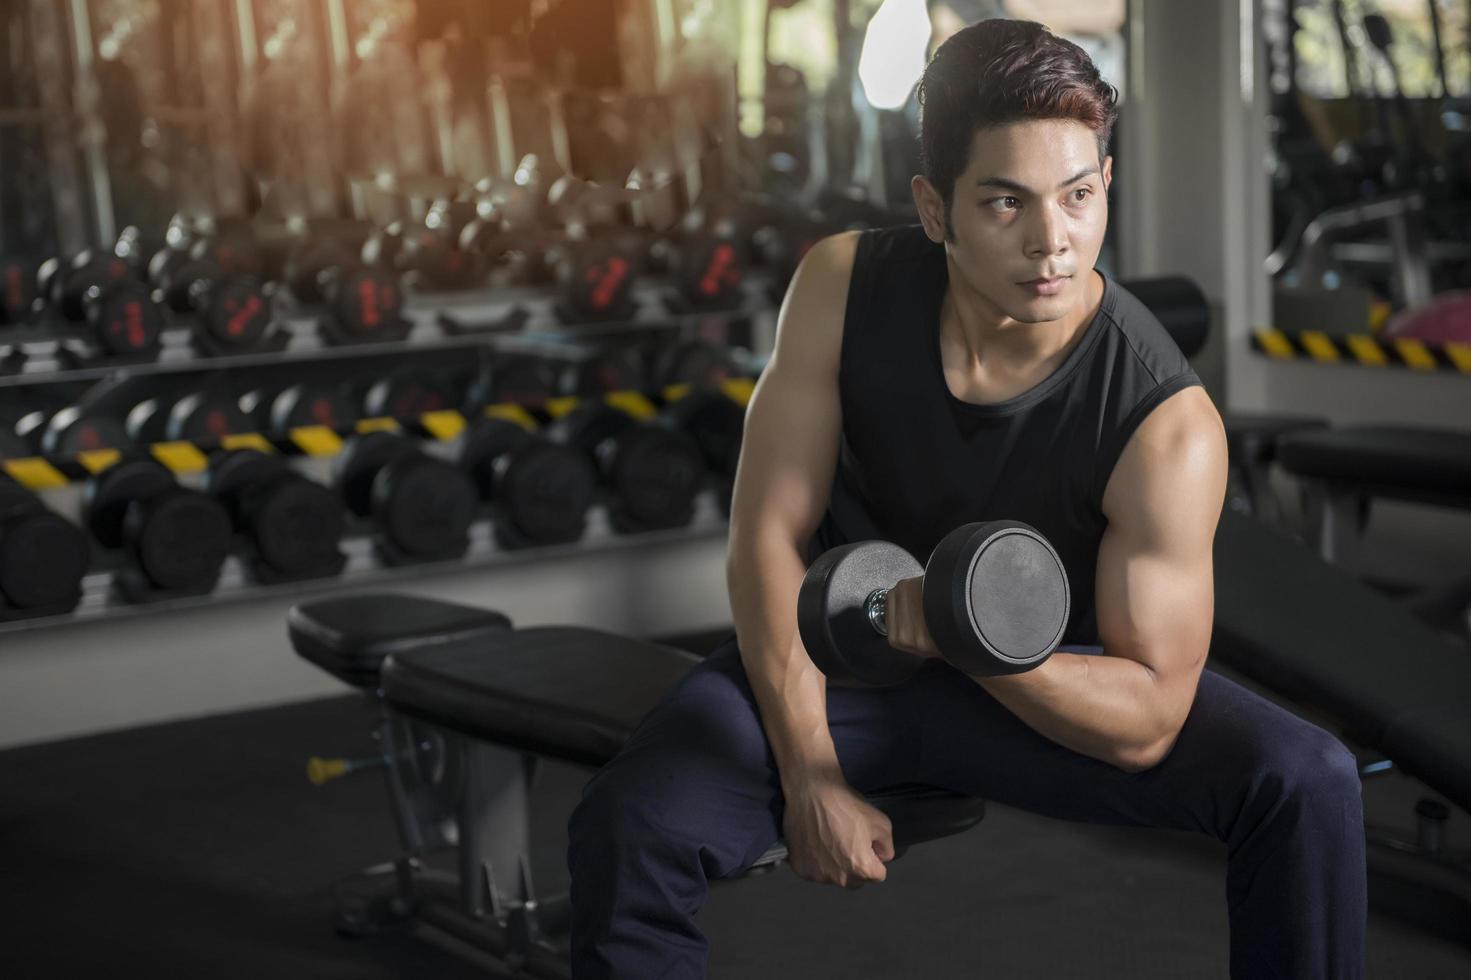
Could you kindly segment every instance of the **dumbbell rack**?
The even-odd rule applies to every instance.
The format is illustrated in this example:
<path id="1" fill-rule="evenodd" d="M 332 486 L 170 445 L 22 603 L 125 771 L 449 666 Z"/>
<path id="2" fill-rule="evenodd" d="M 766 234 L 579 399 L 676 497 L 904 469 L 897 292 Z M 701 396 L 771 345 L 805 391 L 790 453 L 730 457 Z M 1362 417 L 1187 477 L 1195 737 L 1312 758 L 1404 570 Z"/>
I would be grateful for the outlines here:
<path id="1" fill-rule="evenodd" d="M 730 309 L 680 313 L 663 308 L 664 286 L 655 279 L 634 290 L 639 313 L 628 322 L 568 325 L 557 320 L 554 297 L 533 288 L 410 296 L 403 314 L 413 324 L 403 340 L 332 345 L 320 333 L 313 311 L 292 308 L 288 297 L 281 302 L 279 325 L 290 339 L 282 350 L 205 357 L 192 346 L 187 329 L 166 329 L 163 348 L 156 360 L 123 364 L 104 360 L 79 364 L 62 348 L 68 343 L 34 326 L 10 327 L 0 334 L 0 361 L 17 353 L 24 355 L 11 374 L 0 374 L 0 388 L 142 376 L 206 372 L 454 350 L 561 357 L 602 341 L 621 341 L 680 331 L 708 320 L 758 319 L 774 316 L 765 277 L 753 276 L 745 285 L 741 303 Z M 130 604 L 113 593 L 113 572 L 95 568 L 83 578 L 81 603 L 69 614 L 0 621 L 0 634 L 39 629 L 65 624 L 134 617 L 219 603 L 333 590 L 346 585 L 360 585 L 717 537 L 725 533 L 726 523 L 713 492 L 702 492 L 693 522 L 679 529 L 630 534 L 614 532 L 606 509 L 599 504 L 589 514 L 586 534 L 574 544 L 510 549 L 495 543 L 491 521 L 481 517 L 471 529 L 469 549 L 461 559 L 387 566 L 376 555 L 369 537 L 349 532 L 340 545 L 348 560 L 340 576 L 276 585 L 252 583 L 239 556 L 228 557 L 216 588 L 204 595 Z M 0 468 L 42 495 L 77 493 L 74 474 L 64 475 L 46 459 L 13 459 L 0 463 Z M 166 462 L 185 486 L 197 485 L 209 447 L 178 444 L 148 448 Z M 423 431 L 428 453 L 456 437 L 467 421 L 454 411 L 427 416 L 409 428 Z M 273 448 L 264 437 L 246 435 L 227 439 L 227 447 Z M 363 419 L 356 431 L 401 427 L 392 419 Z M 307 453 L 306 467 L 323 466 L 326 455 L 320 449 Z"/>
<path id="2" fill-rule="evenodd" d="M 633 291 L 641 313 L 627 322 L 567 325 L 556 318 L 555 299 L 542 290 L 518 288 L 459 294 L 436 294 L 411 297 L 403 312 L 412 324 L 405 339 L 334 346 L 321 337 L 315 317 L 306 311 L 286 309 L 279 325 L 289 338 L 284 350 L 202 357 L 191 345 L 188 328 L 167 328 L 158 360 L 120 364 L 104 360 L 76 363 L 66 349 L 67 342 L 41 326 L 0 328 L 0 387 L 104 379 L 125 371 L 132 376 L 267 366 L 274 364 L 337 360 L 400 353 L 487 347 L 502 353 L 538 353 L 548 348 L 683 328 L 710 318 L 730 319 L 771 314 L 766 278 L 752 275 L 746 284 L 743 302 L 728 311 L 664 312 L 659 305 L 663 289 L 658 282 L 643 283 Z M 770 347 L 769 331 L 755 346 Z"/>

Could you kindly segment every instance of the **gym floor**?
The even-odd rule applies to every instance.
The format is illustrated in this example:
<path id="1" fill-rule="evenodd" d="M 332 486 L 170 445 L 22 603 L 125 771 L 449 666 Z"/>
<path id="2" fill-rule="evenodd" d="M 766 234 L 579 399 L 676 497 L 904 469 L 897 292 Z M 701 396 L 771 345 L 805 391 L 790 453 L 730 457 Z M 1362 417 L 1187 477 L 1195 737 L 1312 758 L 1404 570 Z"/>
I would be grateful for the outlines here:
<path id="1" fill-rule="evenodd" d="M 499 975 L 405 933 L 341 939 L 333 931 L 331 882 L 391 855 L 396 838 L 380 777 L 370 773 L 315 789 L 303 776 L 307 755 L 370 755 L 369 714 L 359 697 L 347 696 L 0 752 L 0 915 L 5 923 L 5 974 L 29 978 L 89 976 L 125 970 L 192 977 L 453 978 Z M 715 888 L 700 920 L 712 943 L 711 978 L 840 977 L 1065 977 L 1195 978 L 1226 977 L 1227 933 L 1223 847 L 1189 835 L 1075 825 L 993 806 L 982 824 L 966 834 L 917 847 L 891 867 L 889 881 L 853 893 L 806 883 L 787 870 Z M 1368 977 L 1424 980 L 1471 977 L 1471 951 L 1375 911 L 1368 934 Z M 545 831 L 533 857 L 539 891 L 566 887 L 564 824 L 588 773 L 549 764 L 534 795 L 532 827 Z M 1423 787 L 1393 772 L 1366 783 L 1368 819 L 1403 826 Z M 1465 815 L 1456 813 L 1449 833 L 1455 845 L 1471 840 Z"/>

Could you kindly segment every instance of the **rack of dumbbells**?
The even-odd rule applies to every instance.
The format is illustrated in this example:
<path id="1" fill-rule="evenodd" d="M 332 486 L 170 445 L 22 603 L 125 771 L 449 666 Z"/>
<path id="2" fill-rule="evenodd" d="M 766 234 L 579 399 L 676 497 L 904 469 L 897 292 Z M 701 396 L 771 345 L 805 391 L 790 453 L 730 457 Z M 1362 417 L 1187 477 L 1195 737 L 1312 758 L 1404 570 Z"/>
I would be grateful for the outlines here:
<path id="1" fill-rule="evenodd" d="M 742 194 L 710 148 L 720 140 L 670 97 L 599 93 L 533 83 L 493 46 L 480 59 L 497 69 L 465 100 L 443 67 L 465 55 L 414 36 L 406 4 L 12 4 L 4 14 L 26 60 L 2 65 L 20 105 L 0 111 L 0 162 L 21 176 L 6 188 L 0 290 L 0 629 L 26 628 L 377 579 L 723 532 L 745 409 L 780 297 L 803 250 L 822 232 L 871 220 L 860 205 L 817 219 Z"/>

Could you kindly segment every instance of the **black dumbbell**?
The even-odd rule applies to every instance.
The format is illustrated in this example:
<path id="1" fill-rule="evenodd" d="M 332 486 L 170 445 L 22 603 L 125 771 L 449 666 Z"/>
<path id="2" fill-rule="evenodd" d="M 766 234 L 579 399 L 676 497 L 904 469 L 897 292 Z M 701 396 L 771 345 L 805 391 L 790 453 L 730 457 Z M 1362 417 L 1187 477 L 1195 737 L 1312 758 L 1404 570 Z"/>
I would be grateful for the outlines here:
<path id="1" fill-rule="evenodd" d="M 407 288 L 423 291 L 450 291 L 470 288 L 478 282 L 482 275 L 477 253 L 460 248 L 460 234 L 469 217 L 460 215 L 446 202 L 437 202 L 426 215 L 423 223 L 395 222 L 374 233 L 363 247 L 361 257 L 364 262 L 402 276 Z"/>
<path id="2" fill-rule="evenodd" d="M 391 564 L 461 557 L 469 546 L 468 532 L 479 505 L 476 487 L 467 474 L 448 462 L 427 455 L 409 438 L 389 432 L 372 432 L 351 439 L 336 461 L 335 479 L 349 511 L 360 518 L 371 518 L 379 531 L 377 544 L 381 558 Z"/>
<path id="3" fill-rule="evenodd" d="M 50 414 L 42 412 L 33 413 L 17 423 L 16 432 L 30 443 L 33 450 L 43 455 L 59 457 L 73 457 L 83 452 L 106 450 L 125 450 L 131 447 L 132 443 L 123 424 L 113 417 L 90 411 L 83 407 L 73 405 Z"/>
<path id="4" fill-rule="evenodd" d="M 463 406 L 464 413 L 471 417 L 478 417 L 488 405 L 503 404 L 514 404 L 526 407 L 539 407 L 559 394 L 557 370 L 544 359 L 527 355 L 496 355 L 494 359 L 482 367 L 467 388 Z"/>
<path id="5" fill-rule="evenodd" d="M 653 250 L 655 261 L 663 266 L 672 279 L 674 290 L 669 303 L 678 309 L 727 309 L 739 304 L 749 251 L 735 216 L 711 210 L 691 213 L 677 233 L 657 244 Z"/>
<path id="6" fill-rule="evenodd" d="M 658 347 L 652 374 L 657 388 L 679 385 L 690 385 L 706 387 L 717 387 L 737 374 L 736 358 L 728 347 L 703 340 L 694 339 L 679 341 Z"/>
<path id="7" fill-rule="evenodd" d="M 517 422 L 504 418 L 482 418 L 464 433 L 459 450 L 459 463 L 474 480 L 482 499 L 491 505 L 496 538 L 506 548 L 577 541 L 585 531 L 587 512 L 596 498 L 598 476 L 585 452 L 552 442 Z"/>
<path id="8" fill-rule="evenodd" d="M 363 415 L 372 418 L 392 418 L 405 421 L 417 420 L 424 413 L 457 409 L 461 401 L 454 386 L 442 372 L 411 365 L 395 368 L 368 388 L 363 401 Z"/>
<path id="9" fill-rule="evenodd" d="M 125 459 L 89 480 L 85 494 L 86 524 L 99 544 L 108 549 L 126 549 L 132 565 L 114 579 L 125 596 L 134 601 L 178 595 L 204 595 L 214 588 L 231 545 L 231 523 L 223 505 L 205 493 L 180 486 L 168 469 L 151 459 Z"/>
<path id="10" fill-rule="evenodd" d="M 553 269 L 560 297 L 556 307 L 557 316 L 563 323 L 606 322 L 629 320 L 637 313 L 637 304 L 631 290 L 640 271 L 641 256 L 631 250 L 629 241 L 605 236 L 593 239 L 567 239 L 548 248 L 547 259 Z"/>
<path id="11" fill-rule="evenodd" d="M 188 247 L 191 259 L 212 263 L 229 275 L 264 281 L 267 274 L 267 262 L 248 219 L 221 217 L 206 217 L 195 224 L 192 244 Z"/>
<path id="12" fill-rule="evenodd" d="M 150 280 L 160 292 L 167 306 L 178 314 L 189 316 L 194 326 L 194 337 L 206 353 L 221 354 L 247 352 L 270 346 L 273 317 L 273 295 L 255 278 L 227 273 L 224 268 L 210 258 L 193 258 L 182 250 L 169 247 L 157 253 L 149 266 Z"/>
<path id="13" fill-rule="evenodd" d="M 217 445 L 229 436 L 242 435 L 255 431 L 250 417 L 241 410 L 237 399 L 225 390 L 211 388 L 179 396 L 163 395 L 150 398 L 136 405 L 127 415 L 125 426 L 128 438 L 140 445 L 164 441 L 185 441 L 206 446 Z"/>
<path id="14" fill-rule="evenodd" d="M 345 565 L 346 557 L 339 548 L 346 520 L 342 502 L 335 492 L 292 469 L 282 456 L 246 449 L 218 453 L 212 458 L 208 476 L 208 490 L 224 505 L 236 532 L 245 539 L 248 566 L 259 582 L 271 583 L 337 575 Z"/>
<path id="15" fill-rule="evenodd" d="M 683 432 L 641 421 L 623 410 L 602 402 L 583 404 L 551 425 L 548 436 L 585 452 L 594 460 L 602 482 L 610 492 L 609 518 L 615 530 L 626 532 L 681 527 L 692 521 L 695 500 L 706 474 L 699 446 Z"/>
<path id="16" fill-rule="evenodd" d="M 144 358 L 154 356 L 160 347 L 164 321 L 163 312 L 146 285 L 133 276 L 133 270 L 128 260 L 115 255 L 102 255 L 84 251 L 68 262 L 55 258 L 43 262 L 37 274 L 37 290 L 53 310 L 69 321 L 86 322 L 96 343 L 109 355 Z"/>
<path id="17" fill-rule="evenodd" d="M 273 437 L 284 438 L 294 429 L 315 426 L 321 426 L 343 433 L 353 426 L 359 417 L 359 412 L 341 385 L 313 381 L 294 384 L 283 389 L 267 388 L 248 393 L 240 402 L 240 407 L 247 415 L 256 430 L 270 433 Z"/>
<path id="18" fill-rule="evenodd" d="M 599 349 L 591 348 L 563 367 L 558 387 L 563 397 L 594 398 L 614 391 L 643 391 L 647 386 L 647 376 L 643 357 L 638 349 L 631 346 L 612 346 Z"/>
<path id="19" fill-rule="evenodd" d="M 716 479 L 719 503 L 723 513 L 729 514 L 731 496 L 742 444 L 745 415 L 745 407 L 720 389 L 695 388 L 667 402 L 659 414 L 665 424 L 689 435 L 700 448 L 707 468 Z"/>
<path id="20" fill-rule="evenodd" d="M 906 550 L 888 542 L 870 541 L 837 546 L 820 556 L 806 572 L 798 597 L 798 631 L 811 658 L 828 679 L 839 684 L 882 686 L 902 683 L 920 669 L 923 659 L 889 645 L 885 605 L 889 591 L 901 580 L 923 576 L 922 604 L 925 623 L 945 661 L 968 674 L 994 676 L 1032 670 L 1046 660 L 1061 640 L 1070 612 L 1070 593 L 1065 568 L 1051 544 L 1033 528 L 1016 521 L 967 523 L 943 538 L 924 567 Z"/>
<path id="21" fill-rule="evenodd" d="M 29 318 L 36 296 L 37 263 L 28 256 L 13 254 L 0 255 L 0 325 L 17 324 Z"/>
<path id="22" fill-rule="evenodd" d="M 403 314 L 403 292 L 390 274 L 370 266 L 354 264 L 335 267 L 320 274 L 321 291 L 326 303 L 324 316 L 319 322 L 327 340 L 341 344 L 396 341 L 406 338 L 412 324 Z"/>
<path id="23" fill-rule="evenodd" d="M 12 614 L 36 616 L 65 613 L 74 609 L 81 599 L 81 582 L 90 561 L 90 548 L 83 531 L 47 507 L 37 496 L 4 473 L 0 473 L 0 618 L 12 618 Z"/>

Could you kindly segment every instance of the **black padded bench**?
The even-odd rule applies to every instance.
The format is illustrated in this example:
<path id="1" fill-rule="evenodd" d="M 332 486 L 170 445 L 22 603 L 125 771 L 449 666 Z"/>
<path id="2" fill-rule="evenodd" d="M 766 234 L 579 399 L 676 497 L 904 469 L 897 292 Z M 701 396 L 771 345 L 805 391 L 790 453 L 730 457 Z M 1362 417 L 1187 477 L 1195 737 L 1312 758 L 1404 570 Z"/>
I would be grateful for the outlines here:
<path id="1" fill-rule="evenodd" d="M 1404 426 L 1349 426 L 1318 431 L 1299 431 L 1282 436 L 1277 451 L 1279 465 L 1303 483 L 1311 505 L 1309 528 L 1323 559 L 1352 568 L 1356 558 L 1362 512 L 1367 502 L 1378 497 L 1471 510 L 1471 432 Z"/>
<path id="2" fill-rule="evenodd" d="M 1419 780 L 1459 808 L 1471 813 L 1471 650 L 1444 637 L 1401 606 L 1338 567 L 1326 564 L 1308 547 L 1250 518 L 1225 512 L 1215 542 L 1215 619 L 1210 657 L 1273 692 L 1326 717 L 1352 741 L 1383 754 L 1388 764 Z M 1371 896 L 1379 906 L 1464 943 L 1471 934 L 1471 855 L 1452 853 L 1445 846 L 1446 805 L 1428 797 L 1416 806 L 1414 840 L 1386 826 L 1367 827 Z M 1366 771 L 1381 771 L 1387 763 L 1374 763 Z"/>
<path id="3" fill-rule="evenodd" d="M 571 627 L 510 628 L 504 616 L 481 609 L 403 595 L 379 594 L 318 601 L 293 608 L 287 623 L 296 652 L 348 683 L 370 692 L 384 714 L 380 732 L 394 805 L 409 858 L 448 845 L 457 851 L 458 880 L 450 885 L 456 909 L 405 900 L 404 891 L 423 899 L 426 891 L 422 867 L 395 862 L 400 904 L 413 905 L 415 915 L 497 954 L 535 958 L 549 975 L 561 975 L 546 940 L 565 928 L 569 911 L 564 896 L 538 901 L 529 880 L 526 800 L 540 758 L 597 768 L 612 759 L 645 715 L 700 659 L 690 653 L 597 630 Z M 899 786 L 867 798 L 891 818 L 896 858 L 912 845 L 962 832 L 984 819 L 985 802 L 925 786 Z M 786 859 L 786 847 L 779 840 L 746 873 L 768 870 Z M 447 819 L 455 825 L 454 833 L 442 832 Z"/>

